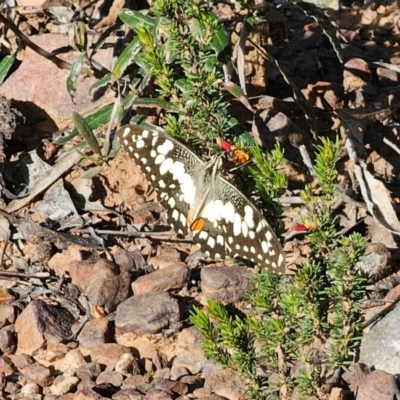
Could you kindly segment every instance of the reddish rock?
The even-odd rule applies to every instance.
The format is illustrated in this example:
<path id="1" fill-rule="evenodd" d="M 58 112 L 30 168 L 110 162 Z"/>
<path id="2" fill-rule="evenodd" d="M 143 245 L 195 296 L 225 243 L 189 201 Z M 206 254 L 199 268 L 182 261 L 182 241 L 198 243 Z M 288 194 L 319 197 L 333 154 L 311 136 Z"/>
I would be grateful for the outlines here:
<path id="1" fill-rule="evenodd" d="M 144 397 L 144 400 L 174 400 L 174 396 L 175 397 L 172 393 L 168 393 L 162 390 L 154 389 L 150 389 L 146 394 Z"/>
<path id="2" fill-rule="evenodd" d="M 88 297 L 90 303 L 95 306 L 103 307 L 107 313 L 114 311 L 117 306 L 128 297 L 129 291 L 130 277 L 128 271 L 109 261 L 101 259 L 97 263 L 93 264 L 86 262 L 72 262 L 69 266 L 69 272 L 73 283 L 80 287 Z"/>
<path id="3" fill-rule="evenodd" d="M 130 354 L 130 349 L 124 346 L 114 343 L 110 343 L 108 344 L 104 344 L 91 349 L 90 356 L 92 361 L 106 366 L 106 371 L 110 371 L 114 369 L 116 364 L 123 354 L 127 353 Z"/>
<path id="4" fill-rule="evenodd" d="M 45 367 L 38 363 L 33 364 L 28 366 L 24 369 L 24 376 L 27 383 L 34 383 L 42 387 L 45 387 L 51 385 L 54 379 L 51 374 L 50 369 Z"/>
<path id="5" fill-rule="evenodd" d="M 359 380 L 356 384 L 357 400 L 392 400 L 400 392 L 394 393 L 397 387 L 395 377 L 387 372 L 380 370 L 375 370 L 363 378 Z"/>
<path id="6" fill-rule="evenodd" d="M 115 366 L 115 370 L 125 376 L 134 375 L 139 375 L 141 371 L 139 360 L 131 354 L 129 353 L 124 353 L 117 362 Z"/>
<path id="7" fill-rule="evenodd" d="M 132 283 L 132 290 L 135 295 L 138 295 L 146 293 L 151 293 L 182 288 L 187 282 L 189 275 L 189 270 L 184 263 L 180 262 L 180 263 L 168 266 L 164 268 L 146 275 L 139 277 L 136 281 Z"/>
<path id="8" fill-rule="evenodd" d="M 157 252 L 156 256 L 149 259 L 148 263 L 153 266 L 155 270 L 163 269 L 169 266 L 174 266 L 181 263 L 181 257 L 178 251 L 170 246 L 163 245 L 157 247 Z"/>
<path id="9" fill-rule="evenodd" d="M 248 275 L 248 271 L 246 267 L 210 267 L 201 269 L 201 288 L 203 293 L 207 300 L 211 299 L 221 301 L 223 304 L 234 303 L 238 301 L 249 291 L 250 283 Z"/>
<path id="10" fill-rule="evenodd" d="M 381 67 L 377 67 L 376 71 L 379 83 L 382 86 L 394 86 L 399 84 L 398 73 L 389 69 Z"/>
<path id="11" fill-rule="evenodd" d="M 104 343 L 108 342 L 110 338 L 110 334 L 109 321 L 107 318 L 97 318 L 91 320 L 87 322 L 78 336 L 78 339 L 81 345 L 87 349 L 95 347 Z"/>
<path id="12" fill-rule="evenodd" d="M 66 310 L 60 307 L 56 307 L 48 304 L 41 300 L 33 300 L 17 318 L 15 326 L 15 330 L 18 335 L 18 353 L 31 355 L 43 346 L 45 342 L 43 334 L 47 334 L 60 340 L 72 335 L 71 327 L 74 321 L 74 317 Z"/>
<path id="13" fill-rule="evenodd" d="M 163 329 L 167 329 L 179 322 L 181 317 L 179 304 L 177 300 L 172 297 L 166 292 L 151 293 L 134 296 L 125 301 L 118 306 L 116 313 L 116 317 L 115 321 L 117 340 L 118 341 L 120 336 L 126 334 L 131 335 L 140 335 L 148 333 L 158 333 Z"/>
<path id="14" fill-rule="evenodd" d="M 105 384 L 110 384 L 116 387 L 120 387 L 122 385 L 123 379 L 123 375 L 115 371 L 105 371 L 100 373 L 96 380 L 96 384 L 98 385 Z"/>
<path id="15" fill-rule="evenodd" d="M 124 389 L 119 391 L 112 396 L 112 400 L 143 400 L 144 396 L 139 392 L 132 389 Z"/>
<path id="16" fill-rule="evenodd" d="M 10 305 L 1 305 L 0 308 L 0 328 L 1 328 L 7 325 L 12 324 L 15 322 L 15 310 L 14 306 Z"/>
<path id="17" fill-rule="evenodd" d="M 88 89 L 93 83 L 97 82 L 97 78 L 87 78 L 77 83 L 77 89 L 73 101 L 67 90 L 66 85 L 59 82 L 65 82 L 71 71 L 60 68 L 50 61 L 28 47 L 25 48 L 24 55 L 24 59 L 18 69 L 14 71 L 0 87 L 0 93 L 6 97 L 15 101 L 28 102 L 32 102 L 39 107 L 45 110 L 51 117 L 64 119 L 69 118 L 71 111 L 76 111 L 83 115 L 94 107 L 104 104 L 105 99 L 102 97 L 94 101 L 88 95 Z M 40 47 L 50 52 L 56 49 L 65 47 L 69 45 L 67 35 L 53 34 L 47 33 L 44 35 L 31 35 L 30 39 Z M 100 50 L 95 56 L 102 66 L 110 63 L 112 56 L 112 48 L 106 50 Z M 79 55 L 78 51 L 71 51 L 67 53 L 59 54 L 56 56 L 72 63 L 76 61 Z M 24 82 L 24 87 L 21 91 L 21 82 Z"/>
<path id="18" fill-rule="evenodd" d="M 360 58 L 353 58 L 346 62 L 344 66 L 343 77 L 346 78 L 356 77 L 360 79 L 365 82 L 370 82 L 372 76 L 367 62 Z"/>
<path id="19" fill-rule="evenodd" d="M 13 302 L 14 300 L 15 302 L 15 296 L 12 295 L 8 290 L 4 288 L 0 288 L 0 305 L 2 306 Z"/>

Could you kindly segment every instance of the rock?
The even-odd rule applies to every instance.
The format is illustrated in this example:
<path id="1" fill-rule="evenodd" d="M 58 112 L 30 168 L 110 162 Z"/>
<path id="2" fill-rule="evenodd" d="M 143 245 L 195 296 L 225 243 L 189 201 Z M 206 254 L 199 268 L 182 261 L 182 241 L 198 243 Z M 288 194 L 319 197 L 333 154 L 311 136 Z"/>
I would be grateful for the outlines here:
<path id="1" fill-rule="evenodd" d="M 177 381 L 173 381 L 168 379 L 164 379 L 153 387 L 156 389 L 158 389 L 169 393 L 170 392 L 180 395 L 184 395 L 188 393 L 188 387 L 184 383 Z"/>
<path id="2" fill-rule="evenodd" d="M 342 374 L 342 378 L 349 386 L 352 391 L 355 392 L 357 388 L 358 384 L 358 382 L 366 376 L 371 372 L 368 366 L 364 364 L 360 363 L 355 363 L 349 367 L 349 369 Z"/>
<path id="3" fill-rule="evenodd" d="M 38 385 L 42 387 L 46 387 L 53 383 L 54 378 L 52 376 L 50 369 L 45 367 L 38 363 L 36 363 L 27 366 L 24 370 L 24 376 L 27 383 L 33 383 Z"/>
<path id="4" fill-rule="evenodd" d="M 14 324 L 15 320 L 15 311 L 14 306 L 10 305 L 0 305 L 0 328 L 10 324 Z"/>
<path id="5" fill-rule="evenodd" d="M 189 276 L 189 270 L 184 263 L 180 262 L 180 263 L 171 265 L 143 276 L 139 277 L 136 281 L 132 283 L 132 290 L 135 295 L 165 291 L 173 289 L 180 289 L 186 284 Z"/>
<path id="6" fill-rule="evenodd" d="M 240 400 L 244 398 L 248 387 L 245 380 L 240 377 L 238 373 L 229 368 L 223 368 L 217 365 L 213 361 L 209 360 L 205 365 L 202 372 L 205 380 L 204 387 L 210 389 L 212 393 L 228 398 L 230 400 Z"/>
<path id="7" fill-rule="evenodd" d="M 119 337 L 125 334 L 134 335 L 152 334 L 160 332 L 163 329 L 169 328 L 180 321 L 180 309 L 178 301 L 170 296 L 167 292 L 161 292 L 159 293 L 151 293 L 134 296 L 128 299 L 119 305 L 117 309 L 115 322 L 117 341 L 119 340 Z"/>
<path id="8" fill-rule="evenodd" d="M 100 373 L 96 380 L 96 384 L 98 385 L 105 384 L 110 384 L 116 387 L 120 387 L 122 385 L 123 379 L 123 375 L 118 372 L 114 371 L 105 371 Z"/>
<path id="9" fill-rule="evenodd" d="M 8 290 L 4 288 L 0 288 L 0 305 L 2 306 L 7 305 L 15 301 L 15 296 L 12 295 Z"/>
<path id="10" fill-rule="evenodd" d="M 110 336 L 109 319 L 105 318 L 99 318 L 93 319 L 87 322 L 78 336 L 78 340 L 82 346 L 88 349 L 95 347 L 104 343 L 109 342 Z"/>
<path id="11" fill-rule="evenodd" d="M 144 393 L 145 392 L 149 389 L 150 385 L 150 380 L 149 376 L 145 375 L 132 375 L 125 379 L 122 385 L 122 389 L 135 390 L 137 390 Z"/>
<path id="12" fill-rule="evenodd" d="M 369 276 L 370 276 L 373 281 L 376 281 L 388 275 L 392 271 L 392 267 L 390 263 L 391 259 L 391 254 L 384 244 L 380 243 L 368 243 L 366 247 L 366 256 L 357 264 L 361 270 Z"/>
<path id="13" fill-rule="evenodd" d="M 360 58 L 352 58 L 344 64 L 343 78 L 343 83 L 344 89 L 348 91 L 352 91 L 357 90 L 361 88 L 371 81 L 372 75 L 367 62 Z"/>
<path id="14" fill-rule="evenodd" d="M 21 394 L 25 396 L 33 395 L 38 394 L 40 393 L 40 389 L 38 385 L 34 383 L 26 383 L 21 389 Z"/>
<path id="15" fill-rule="evenodd" d="M 166 392 L 162 390 L 154 389 L 150 389 L 146 394 L 144 397 L 144 400 L 174 400 L 174 398 L 175 396 L 171 393 Z"/>
<path id="16" fill-rule="evenodd" d="M 84 380 L 90 380 L 94 381 L 99 375 L 101 372 L 101 367 L 99 363 L 91 362 L 89 362 L 77 368 L 76 373 L 76 375 L 79 379 Z"/>
<path id="17" fill-rule="evenodd" d="M 75 375 L 76 371 L 79 367 L 83 366 L 87 363 L 86 362 L 82 354 L 79 349 L 73 349 L 67 353 L 62 361 L 57 365 L 58 369 L 64 373 L 65 375 L 69 375 L 71 376 Z"/>
<path id="18" fill-rule="evenodd" d="M 18 335 L 18 347 L 17 352 L 21 354 L 26 354 L 31 355 L 45 344 L 43 334 L 47 334 L 60 340 L 64 338 L 68 337 L 72 334 L 71 327 L 74 321 L 73 316 L 65 309 L 58 307 L 49 305 L 41 300 L 33 300 L 24 310 L 19 316 L 16 321 L 15 330 Z"/>
<path id="19" fill-rule="evenodd" d="M 335 387 L 334 388 L 333 387 L 329 396 L 329 400 L 346 400 L 347 398 L 346 392 L 341 388 Z"/>
<path id="20" fill-rule="evenodd" d="M 15 333 L 15 329 L 14 325 L 7 325 L 0 330 L 0 349 L 1 353 L 6 355 L 9 354 L 14 353 L 17 347 L 17 339 Z"/>
<path id="21" fill-rule="evenodd" d="M 188 375 L 189 375 L 189 371 L 184 367 L 176 365 L 173 365 L 171 368 L 170 375 L 171 379 L 176 380 L 180 379 L 185 376 Z"/>
<path id="22" fill-rule="evenodd" d="M 114 343 L 110 343 L 108 344 L 104 344 L 96 347 L 92 349 L 90 353 L 91 361 L 97 363 L 101 364 L 106 365 L 106 371 L 110 371 L 114 369 L 116 364 L 123 354 L 130 354 L 130 349 L 124 346 Z"/>
<path id="23" fill-rule="evenodd" d="M 207 361 L 202 348 L 202 337 L 195 327 L 191 327 L 183 330 L 178 334 L 176 347 L 179 352 L 174 359 L 172 365 L 171 369 L 184 368 L 194 375 L 200 373 L 203 369 L 204 366 Z"/>
<path id="24" fill-rule="evenodd" d="M 104 397 L 95 391 L 91 389 L 83 389 L 76 392 L 71 400 L 105 400 L 109 397 Z"/>
<path id="25" fill-rule="evenodd" d="M 156 369 L 159 370 L 167 367 L 168 365 L 168 359 L 167 355 L 159 351 L 158 351 L 153 355 L 152 360 L 152 361 Z"/>
<path id="26" fill-rule="evenodd" d="M 144 396 L 139 392 L 135 390 L 131 389 L 124 389 L 117 392 L 117 393 L 112 396 L 112 400 L 143 400 Z"/>
<path id="27" fill-rule="evenodd" d="M 190 394 L 191 393 L 195 390 L 195 389 L 203 387 L 204 383 L 204 379 L 200 376 L 196 375 L 186 375 L 188 376 L 183 376 L 180 380 L 180 382 L 185 384 L 188 386 Z"/>
<path id="28" fill-rule="evenodd" d="M 71 111 L 76 111 L 83 115 L 93 108 L 104 104 L 105 98 L 101 97 L 94 101 L 88 95 L 88 89 L 93 83 L 97 82 L 97 78 L 87 78 L 83 81 L 76 84 L 77 90 L 72 101 L 65 85 L 59 84 L 66 81 L 70 72 L 66 69 L 62 69 L 33 50 L 27 47 L 24 53 L 25 58 L 21 64 L 0 87 L 0 93 L 9 99 L 13 99 L 14 101 L 31 102 L 43 109 L 53 118 L 65 119 L 70 118 Z M 65 35 L 47 33 L 44 35 L 34 35 L 30 36 L 30 40 L 40 47 L 50 52 L 56 49 L 68 46 L 68 37 Z M 95 57 L 102 65 L 106 65 L 112 60 L 112 51 L 109 49 L 105 51 L 101 49 Z M 79 55 L 78 51 L 70 51 L 67 53 L 59 54 L 56 56 L 70 62 L 75 62 Z M 20 83 L 25 81 L 24 90 L 20 90 Z"/>
<path id="29" fill-rule="evenodd" d="M 396 381 L 394 376 L 384 371 L 378 369 L 373 371 L 362 379 L 358 381 L 358 386 L 356 390 L 357 396 L 357 400 L 391 400 L 396 397 L 397 398 L 400 394 L 399 390 L 397 386 Z"/>
<path id="30" fill-rule="evenodd" d="M 377 67 L 376 72 L 380 86 L 393 86 L 398 85 L 399 81 L 397 72 L 381 67 Z"/>
<path id="31" fill-rule="evenodd" d="M 177 250 L 169 246 L 163 245 L 157 247 L 157 252 L 156 256 L 149 259 L 148 264 L 153 266 L 155 270 L 159 270 L 168 267 L 172 267 L 181 264 L 181 256 Z"/>
<path id="32" fill-rule="evenodd" d="M 246 267 L 210 267 L 201 269 L 201 288 L 203 293 L 207 300 L 217 300 L 224 304 L 234 303 L 238 301 L 249 291 L 250 283 L 248 276 L 247 277 L 248 271 Z"/>
<path id="33" fill-rule="evenodd" d="M 57 377 L 56 377 L 53 383 L 50 387 L 50 392 L 55 395 L 60 396 L 64 395 L 71 391 L 78 384 L 79 380 L 77 377 L 67 376 L 61 375 Z"/>
<path id="34" fill-rule="evenodd" d="M 90 263 L 81 261 L 72 262 L 69 266 L 69 272 L 71 276 L 72 283 L 77 285 L 88 297 L 90 303 L 95 306 L 103 307 L 107 313 L 114 311 L 117 306 L 128 297 L 130 280 L 129 272 L 110 261 L 101 259 L 94 265 Z"/>
<path id="35" fill-rule="evenodd" d="M 391 312 L 375 323 L 367 333 L 365 333 L 361 341 L 359 362 L 368 365 L 372 365 L 376 368 L 387 372 L 388 373 L 397 374 L 400 370 L 400 359 L 397 354 L 398 348 L 398 334 L 400 315 L 400 308 L 396 307 Z"/>
<path id="36" fill-rule="evenodd" d="M 115 366 L 115 370 L 125 376 L 133 375 L 137 375 L 140 374 L 140 367 L 138 359 L 133 356 L 132 354 L 126 353 L 124 353 L 117 362 Z"/>

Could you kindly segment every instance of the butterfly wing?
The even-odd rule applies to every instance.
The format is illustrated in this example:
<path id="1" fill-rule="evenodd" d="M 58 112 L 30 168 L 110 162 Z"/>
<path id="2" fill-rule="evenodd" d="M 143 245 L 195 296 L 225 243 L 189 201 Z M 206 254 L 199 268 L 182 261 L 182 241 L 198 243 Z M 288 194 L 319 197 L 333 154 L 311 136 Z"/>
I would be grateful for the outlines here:
<path id="1" fill-rule="evenodd" d="M 285 260 L 282 248 L 273 230 L 265 218 L 249 199 L 243 195 L 240 191 L 222 177 L 218 176 L 212 191 L 212 196 L 202 211 L 201 216 L 206 222 L 202 231 L 196 233 L 195 240 L 202 248 L 206 248 L 209 256 L 213 258 L 240 257 L 249 260 L 278 273 L 285 273 Z"/>
<path id="2" fill-rule="evenodd" d="M 151 129 L 147 129 L 138 125 L 127 125 L 120 128 L 117 132 L 117 137 L 124 148 L 139 167 L 147 179 L 159 194 L 160 200 L 166 212 L 167 223 L 179 234 L 187 235 L 189 231 L 187 219 L 189 211 L 195 199 L 197 189 L 193 177 L 198 171 L 202 170 L 204 163 L 195 153 L 162 131 Z"/>

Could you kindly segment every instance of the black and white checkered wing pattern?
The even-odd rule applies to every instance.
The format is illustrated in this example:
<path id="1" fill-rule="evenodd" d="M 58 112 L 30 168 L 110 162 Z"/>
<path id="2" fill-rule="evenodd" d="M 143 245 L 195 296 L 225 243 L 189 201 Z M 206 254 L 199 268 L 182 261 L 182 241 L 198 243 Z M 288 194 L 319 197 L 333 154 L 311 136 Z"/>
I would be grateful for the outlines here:
<path id="1" fill-rule="evenodd" d="M 200 249 L 210 257 L 216 259 L 230 257 L 239 257 L 247 259 L 278 273 L 285 273 L 285 261 L 280 244 L 268 222 L 260 212 L 240 191 L 218 174 L 214 176 L 211 172 L 213 166 L 206 163 L 188 148 L 165 133 L 157 130 L 149 130 L 137 125 L 127 125 L 118 130 L 117 135 L 122 145 L 126 149 L 160 196 L 161 201 L 166 211 L 167 220 L 177 233 L 185 235 L 192 229 L 194 242 L 199 245 Z"/>
<path id="2" fill-rule="evenodd" d="M 187 217 L 194 201 L 195 197 L 199 195 L 193 181 L 193 176 L 204 167 L 204 162 L 192 151 L 162 131 L 150 130 L 137 125 L 128 125 L 120 128 L 116 134 L 122 145 L 139 167 L 147 179 L 158 193 L 162 204 L 166 211 L 167 222 L 179 234 L 187 235 L 189 231 Z"/>
<path id="3" fill-rule="evenodd" d="M 222 177 L 218 176 L 205 206 L 201 213 L 201 217 L 207 222 L 203 230 L 196 233 L 196 241 L 212 258 L 239 257 L 247 259 L 279 273 L 285 273 L 285 260 L 281 246 L 273 230 L 265 218 L 255 206 L 236 188 Z"/>

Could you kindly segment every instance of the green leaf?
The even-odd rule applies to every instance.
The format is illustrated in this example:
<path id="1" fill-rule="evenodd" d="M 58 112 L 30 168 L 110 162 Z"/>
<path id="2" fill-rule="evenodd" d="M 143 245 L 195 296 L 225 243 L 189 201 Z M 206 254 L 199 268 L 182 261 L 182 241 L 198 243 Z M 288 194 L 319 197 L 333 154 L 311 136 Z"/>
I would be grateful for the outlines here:
<path id="1" fill-rule="evenodd" d="M 230 42 L 227 36 L 225 28 L 222 24 L 219 29 L 216 33 L 213 39 L 212 38 L 211 46 L 217 53 L 221 53 L 226 51 L 226 49 L 230 46 Z"/>
<path id="2" fill-rule="evenodd" d="M 114 139 L 112 143 L 111 149 L 108 155 L 108 158 L 111 159 L 115 158 L 119 151 L 121 147 L 121 145 L 117 137 L 114 137 Z"/>
<path id="3" fill-rule="evenodd" d="M 4 57 L 0 63 L 0 85 L 2 84 L 6 77 L 15 60 L 16 57 L 14 53 L 13 55 L 9 55 Z"/>
<path id="4" fill-rule="evenodd" d="M 120 25 L 116 24 L 110 27 L 103 32 L 95 43 L 94 46 L 93 52 L 91 53 L 91 57 L 100 49 L 109 37 L 113 31 L 118 30 L 116 29 L 120 28 Z"/>
<path id="5" fill-rule="evenodd" d="M 92 95 L 93 91 L 94 91 L 102 87 L 103 87 L 112 82 L 112 74 L 110 73 L 108 73 L 105 75 L 91 86 L 89 89 L 89 95 Z"/>
<path id="6" fill-rule="evenodd" d="M 150 28 L 154 28 L 156 23 L 156 20 L 152 18 L 137 11 L 126 9 L 122 9 L 121 14 L 120 12 L 119 18 L 125 23 L 135 30 L 139 27 L 144 24 Z"/>
<path id="7" fill-rule="evenodd" d="M 162 98 L 138 98 L 133 102 L 133 106 L 139 107 L 154 108 L 161 108 L 170 110 L 174 108 L 176 108 L 169 102 Z"/>
<path id="8" fill-rule="evenodd" d="M 92 130 L 84 118 L 80 116 L 77 112 L 72 112 L 71 117 L 74 124 L 79 133 L 84 139 L 87 144 L 95 154 L 101 155 L 101 150 L 97 140 Z"/>
<path id="9" fill-rule="evenodd" d="M 92 130 L 97 129 L 100 125 L 108 123 L 111 117 L 111 115 L 113 108 L 112 104 L 104 107 L 99 110 L 95 113 L 88 116 L 85 119 L 86 122 Z M 67 143 L 73 139 L 78 133 L 76 127 L 70 134 L 64 137 L 60 137 L 55 140 L 54 139 L 54 143 L 60 145 Z M 130 105 L 135 97 L 133 94 L 126 97 L 123 101 L 123 107 L 126 108 Z"/>
<path id="10" fill-rule="evenodd" d="M 77 60 L 73 63 L 70 73 L 67 79 L 67 89 L 70 96 L 72 100 L 73 100 L 76 90 L 75 86 L 75 82 L 78 76 L 79 76 L 83 66 L 86 54 L 87 53 L 81 53 Z"/>
<path id="11" fill-rule="evenodd" d="M 94 177 L 98 175 L 104 168 L 106 164 L 104 162 L 102 165 L 98 166 L 92 167 L 81 173 L 80 179 L 89 179 Z"/>
<path id="12" fill-rule="evenodd" d="M 141 47 L 137 38 L 134 38 L 124 50 L 118 58 L 113 68 L 112 73 L 115 79 L 121 79 L 126 69 L 132 62 L 134 58 L 139 52 Z"/>
<path id="13" fill-rule="evenodd" d="M 224 84 L 224 88 L 230 93 L 237 99 L 247 108 L 251 111 L 253 112 L 254 111 L 243 91 L 240 87 L 231 81 L 229 82 Z"/>
<path id="14" fill-rule="evenodd" d="M 187 78 L 180 78 L 175 81 L 175 85 L 182 93 L 183 94 L 190 93 L 191 89 L 191 85 Z"/>

